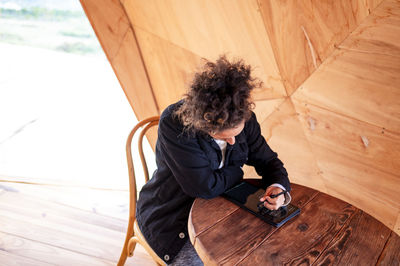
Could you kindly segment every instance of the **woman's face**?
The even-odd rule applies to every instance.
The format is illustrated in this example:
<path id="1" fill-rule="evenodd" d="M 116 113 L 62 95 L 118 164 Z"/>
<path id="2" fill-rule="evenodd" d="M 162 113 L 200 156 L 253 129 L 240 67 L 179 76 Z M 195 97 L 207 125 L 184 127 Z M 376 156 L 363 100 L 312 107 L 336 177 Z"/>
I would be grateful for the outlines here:
<path id="1" fill-rule="evenodd" d="M 235 142 L 235 137 L 240 134 L 244 127 L 245 123 L 243 120 L 239 125 L 233 128 L 220 131 L 216 133 L 210 133 L 210 136 L 215 139 L 222 140 L 226 141 L 228 144 L 233 145 Z"/>

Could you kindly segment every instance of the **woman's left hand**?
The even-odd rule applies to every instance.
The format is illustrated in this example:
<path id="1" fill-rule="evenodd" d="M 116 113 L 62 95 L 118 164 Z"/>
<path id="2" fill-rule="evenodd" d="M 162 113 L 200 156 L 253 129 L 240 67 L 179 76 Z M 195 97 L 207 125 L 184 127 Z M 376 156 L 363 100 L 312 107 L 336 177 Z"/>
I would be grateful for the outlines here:
<path id="1" fill-rule="evenodd" d="M 283 194 L 275 198 L 271 198 L 270 195 L 276 195 L 282 192 L 283 191 L 282 189 L 278 187 L 271 186 L 267 188 L 265 194 L 260 199 L 260 201 L 265 201 L 264 204 L 265 207 L 271 210 L 276 210 L 278 209 L 284 204 L 285 200 L 285 195 Z"/>

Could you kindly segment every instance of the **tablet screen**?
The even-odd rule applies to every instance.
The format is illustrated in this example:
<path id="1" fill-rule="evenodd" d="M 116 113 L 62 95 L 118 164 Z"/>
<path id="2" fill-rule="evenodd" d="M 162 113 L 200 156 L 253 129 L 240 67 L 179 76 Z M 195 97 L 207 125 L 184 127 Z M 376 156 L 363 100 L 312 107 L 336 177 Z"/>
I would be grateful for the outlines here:
<path id="1" fill-rule="evenodd" d="M 265 194 L 265 190 L 261 188 L 256 187 L 247 183 L 244 182 L 230 189 L 224 193 L 227 196 L 236 201 L 245 207 L 255 212 L 258 212 L 258 205 L 260 202 L 260 198 Z"/>
<path id="2" fill-rule="evenodd" d="M 265 194 L 265 190 L 261 188 L 257 187 L 245 182 L 243 182 L 228 190 L 221 195 L 236 204 L 270 224 L 279 227 L 300 213 L 300 209 L 292 204 L 282 207 L 275 211 L 271 211 L 261 205 L 260 209 L 260 198 Z"/>

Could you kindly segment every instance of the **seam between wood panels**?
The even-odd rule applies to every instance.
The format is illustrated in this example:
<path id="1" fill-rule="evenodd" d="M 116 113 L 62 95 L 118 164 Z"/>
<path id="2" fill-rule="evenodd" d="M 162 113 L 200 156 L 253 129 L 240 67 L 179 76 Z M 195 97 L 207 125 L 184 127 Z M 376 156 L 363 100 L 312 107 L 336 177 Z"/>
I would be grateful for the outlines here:
<path id="1" fill-rule="evenodd" d="M 171 45 L 175 46 L 180 49 L 183 50 L 188 53 L 193 54 L 193 55 L 202 59 L 208 60 L 210 59 L 205 58 L 205 57 L 198 54 L 184 47 L 183 47 L 176 43 L 162 37 L 154 33 L 149 31 L 142 27 L 137 25 L 134 25 L 132 24 L 133 27 L 139 29 L 144 32 L 145 32 L 150 35 L 151 35 L 156 38 L 160 39 L 171 44 Z"/>
<path id="2" fill-rule="evenodd" d="M 361 159 L 357 159 L 349 155 L 345 154 L 339 154 L 341 157 L 346 158 L 351 161 L 355 162 L 367 168 L 373 169 L 378 172 L 386 174 L 392 177 L 397 177 L 399 176 L 395 174 L 382 169 L 375 168 L 369 164 L 365 163 L 366 162 Z M 330 180 L 329 178 L 324 176 L 324 171 L 321 171 L 320 169 L 322 177 Z M 341 177 L 347 178 L 350 176 L 336 174 L 336 176 L 338 175 Z M 331 148 L 325 148 L 333 153 L 334 153 L 335 150 Z M 392 199 L 386 200 L 390 202 L 394 202 L 396 201 Z M 332 170 L 328 171 L 325 172 L 332 173 Z M 319 164 L 319 161 L 317 158 L 316 162 Z M 328 192 L 328 188 L 326 186 L 327 190 Z M 318 166 L 319 169 L 319 165 L 316 166 Z"/>
<path id="3" fill-rule="evenodd" d="M 1 249 L 0 250 L 1 251 L 2 251 L 8 254 L 12 254 L 11 255 L 27 259 L 37 262 L 44 263 L 47 265 L 51 265 L 53 264 L 46 261 L 41 260 L 37 258 L 25 256 L 26 255 L 13 253 L 12 252 L 4 248 Z"/>
<path id="4" fill-rule="evenodd" d="M 124 33 L 120 43 L 119 44 L 117 50 L 113 56 L 114 57 L 111 57 L 105 48 L 102 39 L 99 34 L 97 28 L 92 22 L 90 13 L 87 8 L 85 2 L 87 0 L 80 0 L 80 2 L 91 25 L 103 50 L 103 51 L 107 58 L 113 70 L 114 74 L 118 80 L 121 87 L 129 103 L 135 114 L 136 118 L 138 117 L 137 115 L 137 111 L 134 110 L 133 105 L 128 96 L 126 92 L 126 90 L 118 75 L 115 67 L 113 63 L 115 56 L 117 56 L 122 45 L 123 41 L 128 33 L 130 28 L 130 24 L 128 26 L 125 33 Z M 155 103 L 157 112 L 159 113 L 157 103 Z M 124 10 L 125 16 L 126 16 L 125 10 L 122 5 L 122 9 Z M 150 88 L 152 87 L 148 79 L 148 81 Z M 138 46 L 139 52 L 140 54 L 140 50 Z M 134 34 L 134 38 L 136 39 L 135 36 Z M 128 21 L 129 23 L 129 19 L 128 17 Z M 145 72 L 146 70 L 144 66 Z"/>
<path id="5" fill-rule="evenodd" d="M 111 188 L 91 187 L 82 185 L 66 184 L 47 183 L 37 182 L 25 181 L 15 180 L 3 179 L 0 175 L 0 183 L 12 183 L 23 184 L 32 185 L 45 186 L 49 186 L 67 188 L 81 188 L 91 190 L 111 191 L 124 192 L 129 192 L 129 190 L 127 189 L 115 189 Z"/>
<path id="6" fill-rule="evenodd" d="M 377 127 L 382 129 L 386 132 L 389 132 L 394 135 L 399 136 L 400 136 L 400 134 L 379 126 L 348 116 L 330 110 L 311 103 L 307 103 L 307 104 L 315 106 L 315 107 L 323 109 L 329 112 L 331 112 L 339 116 L 342 116 L 346 118 L 355 120 L 359 122 L 367 124 L 368 126 Z M 317 157 L 313 156 L 314 158 L 321 175 L 324 179 L 322 180 L 325 186 L 327 192 L 329 191 L 328 187 L 325 182 L 324 172 L 320 168 L 320 163 L 318 158 Z M 345 157 L 358 163 L 368 167 L 372 167 L 368 164 L 367 164 L 361 160 L 350 156 L 350 155 L 345 154 L 341 154 L 341 156 Z M 314 151 L 312 143 L 313 143 L 309 138 L 305 132 L 305 129 L 302 125 L 303 133 L 305 135 L 306 139 L 310 146 L 310 148 L 313 154 L 313 155 L 317 154 Z M 397 177 L 398 176 L 393 173 L 389 172 L 383 169 L 380 169 L 374 168 L 376 171 L 384 173 L 391 176 Z M 331 150 L 331 147 L 327 149 Z"/>
<path id="7" fill-rule="evenodd" d="M 125 96 L 125 97 L 127 100 L 134 113 L 136 119 L 140 121 L 140 117 L 138 115 L 137 110 L 134 109 L 134 105 L 132 101 L 128 96 L 126 87 L 119 77 L 117 69 L 114 64 L 113 60 L 111 61 L 109 61 L 115 75 Z M 123 41 L 122 41 L 118 48 L 116 55 L 117 56 L 119 52 L 122 45 Z M 127 30 L 127 31 L 124 35 L 123 39 L 124 41 L 129 31 L 129 26 Z M 148 83 L 151 89 L 151 85 L 149 81 L 148 82 Z M 158 110 L 156 106 L 156 110 L 158 113 Z M 148 80 L 147 74 L 146 76 L 147 80 Z M 145 70 L 144 66 L 143 67 Z"/>
<path id="8" fill-rule="evenodd" d="M 235 266 L 238 265 L 244 260 L 260 246 L 270 238 L 279 228 L 275 228 L 271 233 L 256 246 L 249 251 L 248 254 L 244 255 L 236 264 L 235 262 Z M 303 208 L 311 202 L 316 196 L 320 194 L 320 192 L 316 190 L 315 190 L 316 192 L 314 196 L 310 197 L 310 199 L 301 207 Z M 285 224 L 280 227 L 280 228 L 284 227 L 285 225 Z"/>
<path id="9" fill-rule="evenodd" d="M 381 260 L 383 254 L 387 247 L 387 245 L 389 241 L 392 237 L 393 234 L 395 234 L 389 227 L 390 232 L 391 231 L 388 238 L 387 239 L 381 252 L 377 259 L 377 260 L 375 264 L 375 265 L 379 265 L 378 264 Z"/>
<path id="10" fill-rule="evenodd" d="M 101 48 L 102 46 L 103 51 L 107 58 L 110 64 L 112 65 L 113 58 L 108 54 L 106 50 L 100 34 L 99 33 L 96 26 L 94 24 L 92 20 L 91 12 L 89 12 L 87 8 L 86 3 L 87 0 L 80 0 L 81 5 L 92 28 L 95 33 L 96 36 L 98 41 L 99 41 Z M 121 39 L 124 39 L 129 27 L 127 27 L 127 29 L 125 33 L 122 35 L 125 36 Z M 118 49 L 114 55 L 114 56 L 119 53 L 118 52 L 120 45 L 119 43 Z M 115 71 L 114 72 L 115 74 Z"/>
<path id="11" fill-rule="evenodd" d="M 117 222 L 121 222 L 125 223 L 127 221 L 125 220 L 120 218 L 107 215 L 99 213 L 95 213 L 91 211 L 85 209 L 81 209 L 77 207 L 72 206 L 58 202 L 51 201 L 44 199 L 42 200 L 47 202 L 46 203 L 46 204 L 57 205 L 56 208 L 60 207 L 65 208 L 72 209 L 72 211 L 76 211 L 83 212 L 86 214 L 90 214 L 91 216 L 95 216 L 98 218 L 105 218 L 114 220 Z M 23 193 L 19 192 L 16 192 L 18 194 L 20 194 L 28 198 L 33 198 L 35 202 L 36 201 L 41 201 L 42 199 Z M 109 229 L 120 233 L 124 233 L 126 231 L 122 231 L 111 229 Z M 11 193 L 15 193 L 15 192 L 5 192 L 0 194 L 0 196 L 7 193 L 11 195 Z M 83 222 L 82 220 L 79 222 L 87 223 L 91 225 L 95 225 L 95 224 L 88 222 Z M 96 226 L 105 227 L 105 226 L 100 225 L 96 225 Z"/>
<path id="12" fill-rule="evenodd" d="M 124 5 L 122 2 L 122 0 L 119 1 L 119 2 L 124 13 L 129 22 L 129 28 L 131 29 L 133 36 L 135 42 L 138 50 L 141 61 L 142 62 L 146 77 L 148 81 L 149 87 L 150 87 L 152 96 L 158 115 L 160 115 L 160 109 L 154 93 L 154 91 L 150 76 L 149 75 L 146 63 L 143 55 L 142 50 L 136 36 L 135 30 L 134 30 L 132 22 L 129 16 L 128 15 Z"/>
<path id="13" fill-rule="evenodd" d="M 114 63 L 114 60 L 115 58 L 119 53 L 123 43 L 124 43 L 125 40 L 127 35 L 129 32 L 129 27 L 127 27 L 127 29 L 125 33 L 124 32 L 122 39 L 121 37 L 121 41 L 118 44 L 118 46 L 117 51 L 116 51 L 114 56 L 110 61 L 110 63 Z"/>
<path id="14" fill-rule="evenodd" d="M 387 53 L 372 52 L 372 51 L 370 52 L 365 50 L 361 50 L 349 48 L 343 46 L 339 46 L 338 45 L 337 50 L 342 50 L 355 52 L 359 53 L 370 54 L 380 55 L 392 57 L 400 57 L 400 55 L 386 54 Z"/>
<path id="15" fill-rule="evenodd" d="M 274 48 L 274 46 L 271 41 L 265 20 L 264 19 L 263 12 L 261 11 L 261 7 L 260 0 L 255 0 L 258 8 L 257 12 L 259 13 L 259 17 L 260 16 L 264 26 L 265 33 L 272 51 L 276 67 L 277 67 L 278 73 L 279 74 L 282 85 L 284 88 L 286 93 L 286 97 L 290 97 L 291 96 L 288 91 L 288 90 L 285 85 L 284 78 L 282 77 L 282 73 L 281 73 L 283 68 L 280 63 L 277 59 L 278 50 Z M 295 92 L 294 90 L 292 94 Z"/>
<path id="16" fill-rule="evenodd" d="M 334 49 L 332 49 L 331 53 L 327 54 L 324 60 L 322 61 L 321 62 L 316 69 L 312 72 L 310 74 L 301 84 L 297 86 L 290 96 L 290 97 L 294 95 L 303 84 L 310 79 L 313 75 L 323 64 L 325 62 L 329 59 L 330 59 L 333 54 L 336 50 L 340 50 L 340 45 L 344 43 L 351 35 L 354 32 L 361 26 L 372 13 L 371 9 L 368 9 L 368 13 L 352 31 L 349 30 L 348 34 L 341 42 L 337 44 L 333 44 Z M 373 10 L 377 9 L 385 0 L 381 0 L 381 1 Z"/>
<path id="17" fill-rule="evenodd" d="M 42 245 L 54 247 L 64 250 L 74 253 L 80 254 L 85 256 L 99 259 L 104 261 L 113 262 L 117 262 L 103 257 L 99 257 L 94 255 L 87 254 L 76 250 L 74 250 L 60 246 L 52 244 L 37 240 L 28 238 L 26 237 L 11 233 L 0 230 L 0 233 L 3 233 L 12 236 L 35 242 L 42 244 Z M 44 225 L 43 227 L 45 227 Z M 5 251 L 7 251 L 6 249 Z"/>
<path id="18" fill-rule="evenodd" d="M 267 234 L 266 238 L 261 241 L 260 242 L 259 244 L 255 246 L 249 251 L 241 258 L 240 257 L 239 261 L 234 264 L 235 266 L 238 265 L 244 260 L 252 253 L 261 245 L 268 239 L 269 239 L 269 237 L 275 233 L 279 228 L 277 228 L 273 229 L 269 234 Z M 228 257 L 227 255 L 226 257 L 222 258 L 224 259 Z"/>
<path id="19" fill-rule="evenodd" d="M 290 96 L 284 96 L 286 97 L 274 98 L 275 99 L 261 100 L 264 101 L 272 101 L 276 100 L 283 99 L 283 100 L 279 105 L 275 107 L 273 111 L 262 120 L 260 122 L 260 120 L 258 121 L 260 125 L 262 124 L 270 117 L 275 113 L 280 110 L 279 109 L 289 98 L 290 100 Z M 256 101 L 258 100 L 254 101 L 254 102 L 258 102 Z"/>
<path id="20" fill-rule="evenodd" d="M 318 171 L 317 175 L 323 184 L 326 193 L 327 191 L 328 193 L 328 187 L 325 181 L 325 177 L 323 176 L 323 172 L 320 167 L 317 156 L 312 144 L 311 143 L 309 138 L 308 138 L 304 128 L 299 118 L 300 114 L 296 108 L 296 106 L 294 103 L 292 98 L 290 96 L 290 102 L 296 114 L 296 120 L 300 127 L 305 140 L 306 140 L 308 148 L 310 149 L 313 160 L 315 163 L 315 167 L 316 167 Z"/>
<path id="21" fill-rule="evenodd" d="M 308 105 L 312 105 L 313 106 L 324 110 L 335 114 L 339 116 L 342 116 L 349 119 L 355 120 L 362 123 L 367 124 L 367 125 L 379 128 L 385 131 L 386 132 L 388 132 L 397 136 L 400 136 L 400 132 L 397 132 L 393 130 L 386 128 L 382 126 L 371 123 L 367 121 L 361 120 L 352 116 L 337 112 L 338 111 L 327 109 L 329 108 L 323 107 L 321 106 L 311 102 L 307 102 L 303 100 L 299 100 L 295 98 L 295 101 L 298 101 L 304 103 Z"/>
<path id="22" fill-rule="evenodd" d="M 201 235 L 204 233 L 208 232 L 207 231 L 215 226 L 221 222 L 225 220 L 230 216 L 234 214 L 232 213 L 238 212 L 236 211 L 240 210 L 240 207 L 236 207 L 238 208 L 232 211 L 227 215 L 218 220 L 213 224 L 207 227 L 202 230 L 197 234 L 195 235 L 196 239 Z"/>
<path id="23" fill-rule="evenodd" d="M 380 3 L 375 7 L 371 9 L 369 7 L 368 11 L 369 9 L 369 14 L 368 17 L 373 11 L 374 10 L 381 6 L 383 2 L 388 1 L 386 0 L 380 0 Z M 365 0 L 367 1 L 369 0 Z"/>
<path id="24" fill-rule="evenodd" d="M 304 131 L 304 129 L 300 122 L 298 118 L 296 107 L 292 100 L 290 96 L 289 96 L 282 98 L 284 99 L 282 103 L 277 106 L 273 112 L 269 114 L 266 118 L 261 121 L 259 121 L 260 126 L 261 125 L 270 117 L 277 112 L 279 112 L 280 111 L 276 109 L 279 109 L 284 103 L 285 105 L 286 101 L 290 101 L 290 105 L 291 104 L 296 115 L 295 120 L 296 118 L 296 122 L 298 122 L 308 146 L 310 148 L 313 158 L 313 159 L 318 170 L 318 174 L 322 176 L 322 180 L 321 180 L 323 183 L 325 191 L 327 191 L 327 186 L 325 183 L 322 173 L 323 173 L 320 168 L 317 158 L 315 156 L 315 152 L 314 152 L 311 144 Z M 266 141 L 269 141 L 269 139 L 266 139 Z M 275 100 L 277 99 L 272 99 Z"/>

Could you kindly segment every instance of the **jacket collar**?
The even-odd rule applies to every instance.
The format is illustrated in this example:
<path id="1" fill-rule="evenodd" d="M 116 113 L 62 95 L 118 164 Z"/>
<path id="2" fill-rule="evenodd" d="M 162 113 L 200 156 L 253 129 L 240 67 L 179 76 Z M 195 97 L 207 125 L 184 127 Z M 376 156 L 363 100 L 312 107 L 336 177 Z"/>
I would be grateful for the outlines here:
<path id="1" fill-rule="evenodd" d="M 243 129 L 242 132 L 238 135 L 234 138 L 237 138 L 234 140 L 236 140 L 234 145 L 230 145 L 228 144 L 227 148 L 230 149 L 237 147 L 235 146 L 246 142 L 246 137 Z M 212 147 L 217 150 L 220 150 L 220 148 L 218 145 L 210 135 L 208 135 L 204 134 L 204 135 L 199 136 L 204 139 L 208 142 L 209 142 Z"/>

